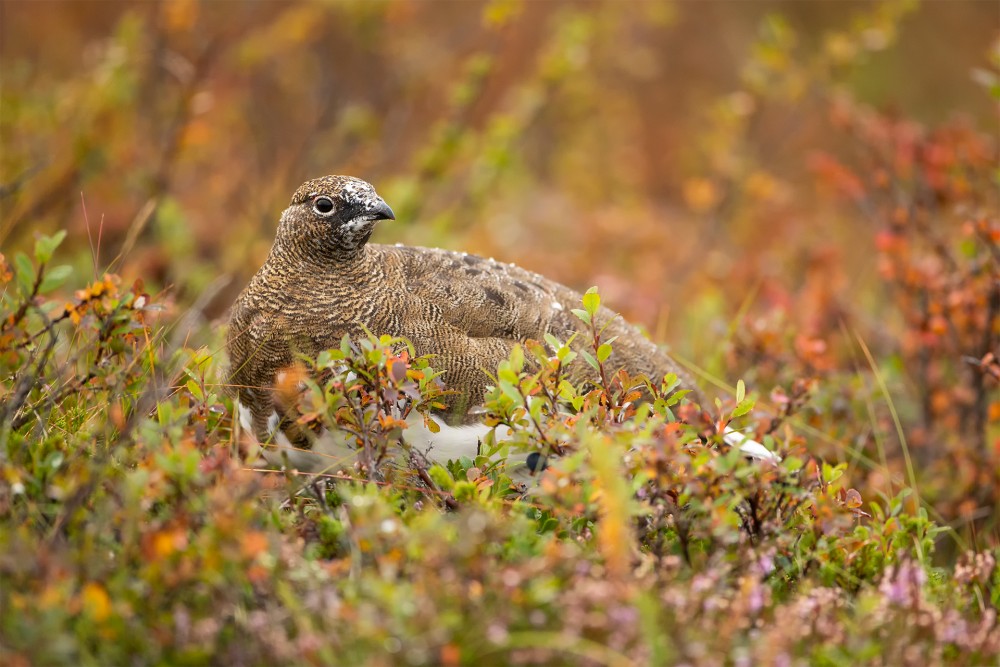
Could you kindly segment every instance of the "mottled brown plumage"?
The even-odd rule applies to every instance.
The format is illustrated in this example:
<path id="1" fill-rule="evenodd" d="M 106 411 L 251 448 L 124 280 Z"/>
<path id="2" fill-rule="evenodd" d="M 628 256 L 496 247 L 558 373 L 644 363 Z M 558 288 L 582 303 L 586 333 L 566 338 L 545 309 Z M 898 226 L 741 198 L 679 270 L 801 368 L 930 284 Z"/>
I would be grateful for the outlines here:
<path id="1" fill-rule="evenodd" d="M 538 274 L 511 265 L 471 255 L 430 248 L 379 245 L 366 243 L 378 221 L 395 217 L 370 184 L 345 176 L 328 176 L 303 183 L 282 216 L 270 255 L 233 306 L 227 343 L 232 369 L 231 382 L 238 388 L 240 404 L 250 409 L 253 432 L 263 442 L 271 435 L 274 406 L 270 389 L 278 371 L 293 362 L 295 352 L 310 354 L 337 346 L 344 335 L 362 337 L 365 331 L 408 338 L 418 354 L 436 354 L 433 366 L 442 372 L 446 386 L 461 393 L 448 420 L 465 422 L 469 408 L 482 402 L 492 372 L 516 344 L 529 339 L 542 340 L 547 332 L 564 341 L 584 326 L 570 311 L 580 307 L 581 294 Z M 609 309 L 601 307 L 598 323 L 611 322 L 603 335 L 616 338 L 610 366 L 658 379 L 671 371 L 684 378 L 688 389 L 696 388 L 668 355 Z M 578 379 L 589 377 L 590 367 L 578 360 L 570 371 Z"/>

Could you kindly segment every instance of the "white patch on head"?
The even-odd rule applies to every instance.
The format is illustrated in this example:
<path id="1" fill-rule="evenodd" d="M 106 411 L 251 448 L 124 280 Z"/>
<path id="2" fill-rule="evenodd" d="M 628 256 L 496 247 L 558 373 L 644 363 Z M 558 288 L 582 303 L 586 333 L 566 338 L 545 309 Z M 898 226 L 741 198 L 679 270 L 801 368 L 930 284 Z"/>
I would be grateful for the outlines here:
<path id="1" fill-rule="evenodd" d="M 374 187 L 370 184 L 359 179 L 347 179 L 341 187 L 341 196 L 346 200 L 350 202 L 362 203 L 358 200 L 370 201 L 376 197 Z"/>
<path id="2" fill-rule="evenodd" d="M 563 307 L 561 303 L 557 302 L 552 302 L 551 306 L 554 310 L 561 311 L 563 310 Z"/>
<path id="3" fill-rule="evenodd" d="M 358 193 L 360 189 L 357 183 L 352 180 L 347 180 L 342 186 L 340 191 L 343 198 L 349 200 Z"/>
<path id="4" fill-rule="evenodd" d="M 237 402 L 237 411 L 241 428 L 252 435 L 253 434 L 252 415 L 251 410 L 238 401 Z"/>
<path id="5" fill-rule="evenodd" d="M 356 218 L 344 224 L 343 223 L 342 228 L 353 234 L 369 226 L 370 221 L 365 219 L 360 219 Z"/>
<path id="6" fill-rule="evenodd" d="M 362 216 L 344 223 L 339 227 L 338 232 L 347 244 L 353 246 L 364 240 L 371 233 L 375 223 L 372 218 Z"/>

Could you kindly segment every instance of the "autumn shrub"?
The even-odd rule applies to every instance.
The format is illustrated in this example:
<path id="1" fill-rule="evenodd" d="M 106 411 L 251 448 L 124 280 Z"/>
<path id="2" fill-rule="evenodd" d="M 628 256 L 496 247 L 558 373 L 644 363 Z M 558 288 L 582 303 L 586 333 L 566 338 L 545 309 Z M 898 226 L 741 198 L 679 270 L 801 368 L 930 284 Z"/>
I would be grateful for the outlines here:
<path id="1" fill-rule="evenodd" d="M 981 665 L 1000 660 L 1000 440 L 996 103 L 1000 49 L 986 50 L 988 3 L 701 3 L 539 2 L 434 3 L 352 2 L 219 3 L 196 0 L 109 2 L 56 2 L 3 4 L 0 144 L 0 663 L 21 666 L 151 664 Z M 374 336 L 350 341 L 287 369 L 273 390 L 290 429 L 339 429 L 358 451 L 314 476 L 266 465 L 233 421 L 221 325 L 240 285 L 267 253 L 277 214 L 297 182 L 334 170 L 375 182 L 400 218 L 372 240 L 447 247 L 515 262 L 579 289 L 598 282 L 611 305 L 648 330 L 720 398 L 696 409 L 674 378 L 630 377 L 606 365 L 613 343 L 600 335 L 526 342 L 497 368 L 482 418 L 494 429 L 476 457 L 434 463 L 399 442 L 407 419 L 445 400 L 433 366 L 401 340 Z M 784 457 L 778 466 L 749 462 L 721 441 L 727 425 L 746 431 Z M 563 371 L 569 362 L 590 364 L 598 382 L 574 384 Z M 601 298 L 590 291 L 577 313 L 586 318 Z"/>
<path id="2" fill-rule="evenodd" d="M 1000 332 L 1000 220 L 995 168 L 998 148 L 996 141 L 958 120 L 933 128 L 869 110 L 839 98 L 831 108 L 832 121 L 850 140 L 851 153 L 840 160 L 827 155 L 814 155 L 813 166 L 824 182 L 836 188 L 869 221 L 878 257 L 878 270 L 893 312 L 884 315 L 900 322 L 897 336 L 875 338 L 881 356 L 892 356 L 895 368 L 886 371 L 907 400 L 903 417 L 906 454 L 918 460 L 908 464 L 911 476 L 921 470 L 921 491 L 934 497 L 938 508 L 950 515 L 973 515 L 975 507 L 1000 505 L 998 466 L 1000 458 L 996 437 L 1000 408 L 997 355 Z M 947 470 L 959 471 L 959 475 L 944 475 Z"/>
<path id="3" fill-rule="evenodd" d="M 398 438 L 407 411 L 431 408 L 441 394 L 429 358 L 414 357 L 402 340 L 372 337 L 323 353 L 276 391 L 289 393 L 301 427 L 345 428 L 359 444 L 357 460 L 311 477 L 266 468 L 233 437 L 229 398 L 216 381 L 227 372 L 218 354 L 185 348 L 173 330 L 177 316 L 137 285 L 127 288 L 107 275 L 64 298 L 55 293 L 57 279 L 74 280 L 73 272 L 48 268 L 57 239 L 41 237 L 33 260 L 22 254 L 3 264 L 3 438 L 0 507 L 0 644 L 7 664 L 646 664 L 796 661 L 815 663 L 977 664 L 1000 656 L 1000 575 L 994 550 L 967 554 L 953 567 L 934 566 L 931 557 L 941 528 L 899 498 L 866 502 L 842 477 L 846 466 L 822 463 L 777 431 L 766 440 L 785 456 L 779 466 L 750 462 L 680 416 L 688 412 L 675 378 L 633 378 L 605 366 L 610 349 L 595 330 L 592 339 L 530 343 L 499 366 L 486 407 L 486 422 L 513 434 L 506 442 L 487 436 L 481 456 L 441 465 L 400 449 Z M 541 454 L 549 464 L 526 496 L 507 473 L 504 455 L 525 450 Z M 594 365 L 599 382 L 574 386 L 561 371 L 578 354 Z M 747 399 L 718 413 L 717 426 L 745 421 L 753 405 Z M 578 313 L 593 314 L 600 298 L 591 291 Z"/>
<path id="4" fill-rule="evenodd" d="M 996 171 L 1000 150 L 996 134 L 957 107 L 932 122 L 917 120 L 911 113 L 863 103 L 850 80 L 882 47 L 870 39 L 876 33 L 894 35 L 913 3 L 886 3 L 843 30 L 830 30 L 820 43 L 808 44 L 784 16 L 765 20 L 737 90 L 709 109 L 698 174 L 687 181 L 686 202 L 707 221 L 738 234 L 744 247 L 753 242 L 749 230 L 764 230 L 783 239 L 782 248 L 763 246 L 761 256 L 733 264 L 728 280 L 751 285 L 729 324 L 709 376 L 741 374 L 758 392 L 760 429 L 789 426 L 810 437 L 809 452 L 847 464 L 851 481 L 868 493 L 892 497 L 909 487 L 911 509 L 922 505 L 935 519 L 956 529 L 960 540 L 948 540 L 946 559 L 954 559 L 959 543 L 995 545 L 998 525 L 1000 383 L 997 378 L 998 312 L 1000 198 Z M 808 182 L 774 171 L 769 153 L 754 144 L 753 129 L 773 115 L 789 114 L 799 104 L 814 109 L 812 128 L 796 138 L 800 168 L 811 177 Z M 971 76 L 983 85 L 982 99 L 994 105 L 998 99 L 997 75 L 1000 53 L 995 43 Z"/>

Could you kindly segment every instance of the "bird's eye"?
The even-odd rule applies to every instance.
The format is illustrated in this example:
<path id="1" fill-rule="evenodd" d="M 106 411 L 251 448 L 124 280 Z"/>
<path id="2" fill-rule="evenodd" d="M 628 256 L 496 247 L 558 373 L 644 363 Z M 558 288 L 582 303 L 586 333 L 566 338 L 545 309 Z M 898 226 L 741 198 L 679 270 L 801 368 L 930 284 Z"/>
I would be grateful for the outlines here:
<path id="1" fill-rule="evenodd" d="M 334 209 L 334 203 L 329 197 L 317 197 L 313 203 L 313 207 L 316 212 L 321 215 L 329 215 Z"/>

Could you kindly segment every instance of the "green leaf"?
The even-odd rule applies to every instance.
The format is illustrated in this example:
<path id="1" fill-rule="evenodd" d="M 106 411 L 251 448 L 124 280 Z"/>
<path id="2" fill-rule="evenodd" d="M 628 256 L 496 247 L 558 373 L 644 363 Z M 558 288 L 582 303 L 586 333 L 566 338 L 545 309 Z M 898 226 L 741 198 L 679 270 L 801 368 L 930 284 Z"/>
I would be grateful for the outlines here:
<path id="1" fill-rule="evenodd" d="M 23 253 L 18 253 L 14 258 L 14 262 L 17 282 L 20 292 L 25 296 L 31 293 L 35 278 L 35 269 L 30 259 Z"/>
<path id="2" fill-rule="evenodd" d="M 602 363 L 606 361 L 610 356 L 612 352 L 612 348 L 611 344 L 607 343 L 603 343 L 598 347 L 597 352 L 597 357 L 598 361 Z"/>
<path id="3" fill-rule="evenodd" d="M 520 373 L 524 365 L 524 353 L 523 348 L 519 345 L 515 345 L 511 351 L 509 357 L 512 370 L 517 373 Z"/>
<path id="4" fill-rule="evenodd" d="M 565 347 L 560 349 L 557 355 L 558 360 L 564 365 L 572 363 L 574 359 L 578 356 L 576 352 L 572 351 L 569 347 Z"/>
<path id="5" fill-rule="evenodd" d="M 570 400 L 577 395 L 577 390 L 568 380 L 564 379 L 560 381 L 557 391 L 560 398 L 564 400 Z"/>
<path id="6" fill-rule="evenodd" d="M 795 472 L 801 469 L 804 465 L 804 461 L 802 459 L 792 456 L 788 456 L 782 463 L 782 467 L 786 470 L 790 472 Z"/>
<path id="7" fill-rule="evenodd" d="M 513 401 L 515 405 L 523 405 L 523 398 L 517 388 L 510 382 L 500 378 L 499 384 L 499 388 L 506 397 Z"/>
<path id="8" fill-rule="evenodd" d="M 736 399 L 737 403 L 741 403 L 745 399 L 746 390 L 744 381 L 741 379 L 737 382 L 736 391 Z"/>
<path id="9" fill-rule="evenodd" d="M 441 465 L 435 464 L 427 470 L 429 476 L 439 488 L 446 491 L 450 491 L 454 485 L 454 480 L 450 473 Z"/>
<path id="10" fill-rule="evenodd" d="M 665 406 L 672 406 L 677 404 L 686 396 L 691 393 L 691 390 L 680 390 L 671 394 L 669 398 L 665 402 Z"/>
<path id="11" fill-rule="evenodd" d="M 541 400 L 536 399 L 529 402 L 529 413 L 534 421 L 539 422 L 541 421 L 541 413 L 545 403 Z"/>
<path id="12" fill-rule="evenodd" d="M 597 291 L 597 287 L 595 286 L 587 290 L 587 292 L 582 296 L 582 301 L 585 311 L 592 317 L 598 311 L 600 304 L 600 297 Z"/>
<path id="13" fill-rule="evenodd" d="M 39 290 L 42 293 L 47 293 L 59 287 L 72 275 L 73 271 L 72 267 L 68 265 L 61 265 L 46 270 L 41 284 Z"/>
<path id="14" fill-rule="evenodd" d="M 840 464 L 833 466 L 828 463 L 822 463 L 821 474 L 824 483 L 830 484 L 840 478 L 846 468 L 846 464 Z"/>
<path id="15" fill-rule="evenodd" d="M 190 378 L 186 383 L 186 387 L 195 399 L 200 402 L 204 400 L 204 395 L 202 389 L 196 381 Z"/>
<path id="16" fill-rule="evenodd" d="M 753 409 L 755 402 L 753 399 L 743 399 L 736 407 L 733 411 L 731 417 L 735 418 L 743 416 L 749 413 Z"/>
<path id="17" fill-rule="evenodd" d="M 591 315 L 587 311 L 580 309 L 572 309 L 571 312 L 579 319 L 583 322 L 588 325 L 591 323 Z"/>
<path id="18" fill-rule="evenodd" d="M 468 501 L 474 499 L 476 494 L 476 485 L 470 482 L 463 480 L 455 483 L 455 487 L 452 491 L 452 495 L 455 495 L 455 500 L 462 501 Z"/>
<path id="19" fill-rule="evenodd" d="M 40 236 L 36 241 L 34 251 L 36 261 L 40 264 L 44 264 L 51 260 L 55 250 L 61 243 L 66 235 L 66 230 L 61 230 L 50 236 Z"/>
<path id="20" fill-rule="evenodd" d="M 525 346 L 531 354 L 541 366 L 547 364 L 550 358 L 550 348 L 547 346 L 530 339 L 525 342 Z"/>
<path id="21" fill-rule="evenodd" d="M 600 366 L 594 357 L 589 353 L 581 349 L 580 354 L 589 365 L 596 370 L 599 370 Z"/>

